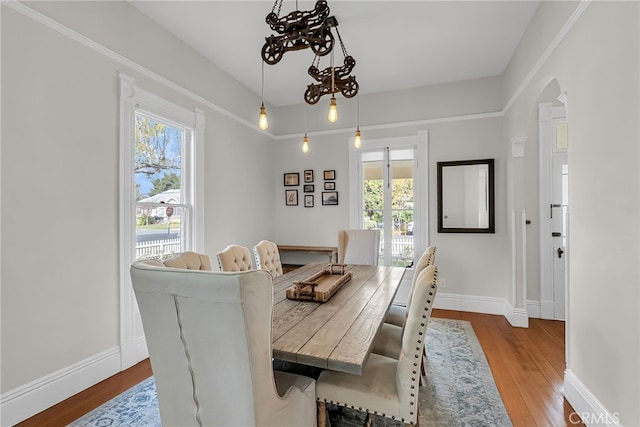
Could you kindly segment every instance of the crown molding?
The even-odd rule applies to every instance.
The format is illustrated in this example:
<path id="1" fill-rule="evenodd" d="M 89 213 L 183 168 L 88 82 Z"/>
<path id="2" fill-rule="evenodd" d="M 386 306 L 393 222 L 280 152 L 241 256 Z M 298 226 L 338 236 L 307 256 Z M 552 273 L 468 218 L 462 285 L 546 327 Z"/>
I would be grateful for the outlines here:
<path id="1" fill-rule="evenodd" d="M 592 0 L 581 0 L 581 1 L 559 32 L 554 38 L 538 60 L 534 65 L 518 87 L 504 107 L 502 112 L 506 114 L 512 107 L 545 63 L 568 34 L 573 27 L 590 4 Z"/>
<path id="2" fill-rule="evenodd" d="M 95 41 L 16 0 L 0 0 L 0 3 L 62 34 L 151 79 L 245 126 L 274 140 L 279 140 L 302 137 L 303 133 L 276 135 L 268 131 L 259 130 L 255 123 L 248 121 L 213 102 L 189 90 Z M 369 131 L 414 126 L 422 126 L 441 123 L 502 117 L 509 111 L 543 65 L 570 31 L 592 0 L 582 0 L 578 6 L 521 83 L 501 111 L 482 113 L 476 114 L 397 122 L 366 126 L 360 126 L 361 130 Z M 349 127 L 345 128 L 317 131 L 307 131 L 308 136 L 318 136 L 353 132 L 356 128 Z"/>
<path id="3" fill-rule="evenodd" d="M 360 125 L 360 130 L 365 131 L 380 130 L 403 127 L 420 126 L 442 123 L 493 118 L 505 116 L 502 111 L 491 112 L 454 116 L 409 121 L 395 122 L 376 125 Z M 345 133 L 354 133 L 355 127 L 342 128 L 318 131 L 307 131 L 307 136 L 318 136 Z M 298 133 L 278 135 L 273 138 L 277 140 L 303 137 L 304 132 Z"/>
<path id="4" fill-rule="evenodd" d="M 256 124 L 248 121 L 235 114 L 215 103 L 191 91 L 126 57 L 103 45 L 52 19 L 16 0 L 8 0 L 1 3 L 20 13 L 97 52 L 102 54 L 108 58 L 137 72 L 187 97 L 257 132 L 264 133 L 273 138 L 273 134 L 259 130 Z"/>

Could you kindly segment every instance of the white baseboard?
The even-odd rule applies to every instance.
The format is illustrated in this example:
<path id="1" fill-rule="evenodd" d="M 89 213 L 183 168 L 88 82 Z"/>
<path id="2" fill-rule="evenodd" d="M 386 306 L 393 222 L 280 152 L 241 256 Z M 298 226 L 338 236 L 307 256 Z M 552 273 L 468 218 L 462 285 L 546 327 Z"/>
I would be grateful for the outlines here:
<path id="1" fill-rule="evenodd" d="M 515 309 L 505 298 L 488 297 L 467 295 L 444 293 L 437 292 L 433 308 L 489 314 L 503 315 L 513 327 L 528 327 L 528 314 L 526 309 Z"/>
<path id="2" fill-rule="evenodd" d="M 514 308 L 509 302 L 505 301 L 505 310 L 504 315 L 511 325 L 514 327 L 529 328 L 529 316 L 526 308 Z"/>
<path id="3" fill-rule="evenodd" d="M 539 301 L 531 300 L 527 300 L 527 311 L 530 319 L 531 318 L 541 318 L 541 306 Z"/>
<path id="4" fill-rule="evenodd" d="M 577 421 L 577 414 L 587 427 L 602 426 L 623 427 L 619 419 L 619 414 L 615 412 L 613 413 L 609 412 L 604 406 L 586 387 L 570 369 L 566 369 L 564 377 L 564 396 L 574 409 L 576 413 L 569 416 L 571 421 Z M 572 420 L 571 417 L 576 417 L 575 420 Z"/>
<path id="5" fill-rule="evenodd" d="M 120 351 L 118 347 L 101 353 L 5 393 L 0 396 L 0 426 L 14 425 L 88 388 L 120 371 Z"/>
<path id="6" fill-rule="evenodd" d="M 444 309 L 462 311 L 491 314 L 505 315 L 505 300 L 502 298 L 476 296 L 444 293 L 437 292 L 433 307 L 439 309 Z"/>
<path id="7" fill-rule="evenodd" d="M 553 319 L 554 317 L 554 305 L 553 301 L 549 301 L 541 300 L 540 303 L 540 317 L 544 319 Z"/>

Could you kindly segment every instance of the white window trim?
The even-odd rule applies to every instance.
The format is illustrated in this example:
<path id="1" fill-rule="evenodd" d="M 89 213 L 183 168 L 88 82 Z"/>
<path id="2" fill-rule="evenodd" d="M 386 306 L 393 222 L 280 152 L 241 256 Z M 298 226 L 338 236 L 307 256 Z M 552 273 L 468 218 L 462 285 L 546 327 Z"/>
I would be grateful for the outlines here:
<path id="1" fill-rule="evenodd" d="M 119 190 L 120 284 L 120 335 L 121 369 L 125 369 L 148 356 L 145 340 L 136 337 L 135 322 L 137 307 L 131 285 L 129 267 L 135 259 L 135 225 L 134 174 L 135 114 L 138 109 L 167 119 L 179 125 L 193 129 L 191 141 L 185 141 L 185 148 L 183 166 L 193 174 L 194 185 L 185 181 L 183 190 L 193 205 L 190 219 L 192 226 L 185 237 L 187 247 L 198 252 L 204 252 L 204 143 L 205 117 L 203 111 L 196 108 L 191 111 L 139 88 L 132 77 L 120 73 L 120 177 Z"/>

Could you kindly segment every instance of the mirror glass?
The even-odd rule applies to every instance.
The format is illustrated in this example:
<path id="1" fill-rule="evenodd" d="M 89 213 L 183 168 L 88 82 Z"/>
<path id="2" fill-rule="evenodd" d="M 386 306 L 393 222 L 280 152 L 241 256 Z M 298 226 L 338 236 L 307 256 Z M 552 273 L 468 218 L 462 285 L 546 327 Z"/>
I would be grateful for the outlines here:
<path id="1" fill-rule="evenodd" d="M 438 162 L 438 232 L 463 233 L 495 233 L 494 196 L 494 159 L 485 159 L 483 160 L 473 160 Z"/>

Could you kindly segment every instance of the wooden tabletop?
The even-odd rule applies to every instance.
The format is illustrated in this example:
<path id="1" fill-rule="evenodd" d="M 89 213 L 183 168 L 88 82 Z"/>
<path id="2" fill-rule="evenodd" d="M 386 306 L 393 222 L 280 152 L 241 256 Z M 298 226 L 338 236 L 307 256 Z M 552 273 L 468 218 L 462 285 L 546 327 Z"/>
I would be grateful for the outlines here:
<path id="1" fill-rule="evenodd" d="M 325 268 L 327 263 L 312 263 L 274 279 L 273 356 L 277 359 L 361 375 L 372 348 L 373 341 L 384 319 L 404 274 L 404 268 L 378 266 L 348 265 L 346 270 L 352 272 L 353 278 L 339 290 L 329 301 L 324 303 L 290 300 L 285 297 L 286 289 L 292 286 L 294 280 L 302 280 Z"/>

